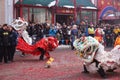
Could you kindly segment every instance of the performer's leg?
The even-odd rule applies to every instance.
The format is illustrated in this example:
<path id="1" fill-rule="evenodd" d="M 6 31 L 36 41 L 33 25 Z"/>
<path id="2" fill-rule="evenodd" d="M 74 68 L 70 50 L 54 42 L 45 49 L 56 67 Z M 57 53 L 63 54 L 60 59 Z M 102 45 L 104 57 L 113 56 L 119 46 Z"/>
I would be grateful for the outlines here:
<path id="1" fill-rule="evenodd" d="M 106 75 L 104 70 L 100 65 L 100 69 L 99 67 L 98 72 L 102 78 L 106 78 Z"/>
<path id="2" fill-rule="evenodd" d="M 49 52 L 46 52 L 45 55 L 47 58 L 48 60 L 50 57 L 50 56 Z"/>
<path id="3" fill-rule="evenodd" d="M 41 48 L 38 48 L 39 51 L 40 49 L 41 54 L 39 58 L 39 60 L 43 60 L 44 58 L 45 50 Z"/>
<path id="4" fill-rule="evenodd" d="M 25 56 L 25 53 L 23 51 L 22 54 L 23 55 Z"/>
<path id="5" fill-rule="evenodd" d="M 22 57 L 26 55 L 25 54 L 23 51 L 21 54 Z"/>
<path id="6" fill-rule="evenodd" d="M 100 66 L 99 70 L 98 68 L 98 73 L 99 73 L 101 77 L 106 78 L 106 75 L 104 69 Z M 98 67 L 99 63 L 95 58 L 94 60 L 92 61 L 96 63 L 96 67 Z"/>
<path id="7" fill-rule="evenodd" d="M 84 69 L 83 73 L 89 73 L 89 71 L 87 69 L 85 64 L 83 65 Z M 91 61 L 91 64 L 95 62 L 96 64 L 96 66 L 97 68 L 99 63 L 95 58 L 92 63 Z"/>
<path id="8" fill-rule="evenodd" d="M 81 72 L 83 73 L 89 73 L 89 71 L 87 69 L 85 64 L 83 65 L 84 71 Z"/>
<path id="9" fill-rule="evenodd" d="M 116 68 L 112 68 L 114 69 L 108 69 L 107 72 L 114 72 L 114 70 L 118 69 Z"/>
<path id="10" fill-rule="evenodd" d="M 81 73 L 89 73 L 89 72 L 86 67 L 85 62 L 83 66 L 84 67 L 84 71 Z M 98 61 L 94 59 L 92 63 L 91 61 L 91 64 L 95 62 L 96 63 L 96 67 L 98 67 L 99 62 Z"/>
<path id="11" fill-rule="evenodd" d="M 96 63 L 96 67 L 98 67 L 99 62 L 95 59 L 92 61 Z"/>

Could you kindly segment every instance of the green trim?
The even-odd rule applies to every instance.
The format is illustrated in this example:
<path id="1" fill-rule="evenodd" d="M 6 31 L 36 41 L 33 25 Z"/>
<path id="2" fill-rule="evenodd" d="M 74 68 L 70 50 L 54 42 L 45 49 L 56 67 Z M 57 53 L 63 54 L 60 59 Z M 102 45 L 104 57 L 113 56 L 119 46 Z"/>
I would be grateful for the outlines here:
<path id="1" fill-rule="evenodd" d="M 41 4 L 43 6 L 48 6 L 49 3 L 55 0 L 23 0 L 22 4 L 27 5 L 32 5 Z M 83 7 L 87 7 L 87 6 L 91 7 L 95 7 L 94 3 L 93 5 L 92 2 L 89 0 L 76 0 L 76 3 L 77 7 L 82 6 Z M 63 7 L 65 5 L 74 6 L 74 0 L 57 0 L 59 1 L 58 5 L 59 7 Z M 19 0 L 16 4 L 20 4 Z"/>

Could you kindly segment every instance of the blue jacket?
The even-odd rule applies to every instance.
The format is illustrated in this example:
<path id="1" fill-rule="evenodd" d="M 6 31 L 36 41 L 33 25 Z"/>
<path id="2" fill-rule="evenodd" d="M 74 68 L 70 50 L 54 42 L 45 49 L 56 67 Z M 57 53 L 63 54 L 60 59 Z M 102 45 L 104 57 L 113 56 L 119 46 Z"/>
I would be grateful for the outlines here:
<path id="1" fill-rule="evenodd" d="M 57 30 L 55 29 L 50 29 L 49 32 L 49 36 L 51 36 L 55 37 L 57 32 Z"/>

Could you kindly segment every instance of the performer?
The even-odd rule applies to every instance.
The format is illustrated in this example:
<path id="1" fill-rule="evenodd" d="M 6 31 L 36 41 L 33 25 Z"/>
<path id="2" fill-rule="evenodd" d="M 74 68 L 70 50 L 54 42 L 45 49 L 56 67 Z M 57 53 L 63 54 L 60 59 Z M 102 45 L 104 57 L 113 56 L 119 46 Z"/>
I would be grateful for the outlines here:
<path id="1" fill-rule="evenodd" d="M 43 60 L 44 59 L 44 55 L 46 55 L 47 58 L 50 58 L 49 51 L 53 51 L 56 47 L 57 49 L 58 43 L 58 42 L 56 38 L 52 37 L 44 38 L 38 41 L 33 45 L 32 46 L 32 41 L 31 36 L 30 38 L 27 31 L 26 30 L 26 26 L 29 24 L 23 19 L 19 18 L 17 19 L 14 21 L 13 21 L 12 25 L 15 30 L 17 30 L 20 36 L 18 39 L 17 48 L 16 46 L 17 49 L 22 51 L 22 52 L 31 54 L 36 55 L 40 55 L 40 60 Z"/>
<path id="2" fill-rule="evenodd" d="M 98 69 L 97 71 L 100 75 L 100 76 L 104 78 L 106 77 L 106 73 L 104 72 L 112 72 L 116 69 L 120 67 L 120 45 L 116 45 L 111 51 L 105 51 L 104 46 L 100 43 L 94 38 L 90 36 L 88 37 L 82 37 L 79 39 L 75 40 L 73 44 L 77 51 L 77 55 L 84 61 L 83 68 L 84 66 L 84 71 L 82 72 L 86 73 L 90 73 L 89 72 L 87 69 L 87 67 L 93 63 L 97 64 L 95 65 Z"/>
<path id="3" fill-rule="evenodd" d="M 49 51 L 53 51 L 56 47 L 57 49 L 58 44 L 58 40 L 56 38 L 52 37 L 45 37 L 47 38 L 43 38 L 35 43 L 34 45 L 30 45 L 26 43 L 23 39 L 24 38 L 19 38 L 18 41 L 17 48 L 16 46 L 17 49 L 22 51 L 23 52 L 27 54 L 40 55 L 40 58 L 38 59 L 43 60 L 44 59 L 44 55 L 49 59 L 50 58 Z"/>

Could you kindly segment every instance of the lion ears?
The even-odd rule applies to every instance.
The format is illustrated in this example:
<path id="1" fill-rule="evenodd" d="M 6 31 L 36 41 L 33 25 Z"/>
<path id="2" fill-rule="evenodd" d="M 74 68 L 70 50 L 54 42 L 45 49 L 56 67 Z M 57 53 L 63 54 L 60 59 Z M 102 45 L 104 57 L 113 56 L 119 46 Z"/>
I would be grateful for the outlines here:
<path id="1" fill-rule="evenodd" d="M 24 27 L 27 26 L 28 26 L 28 22 L 24 20 L 26 19 L 18 17 L 18 19 L 14 20 L 11 25 L 12 25 L 12 26 L 15 30 L 19 30 Z"/>

